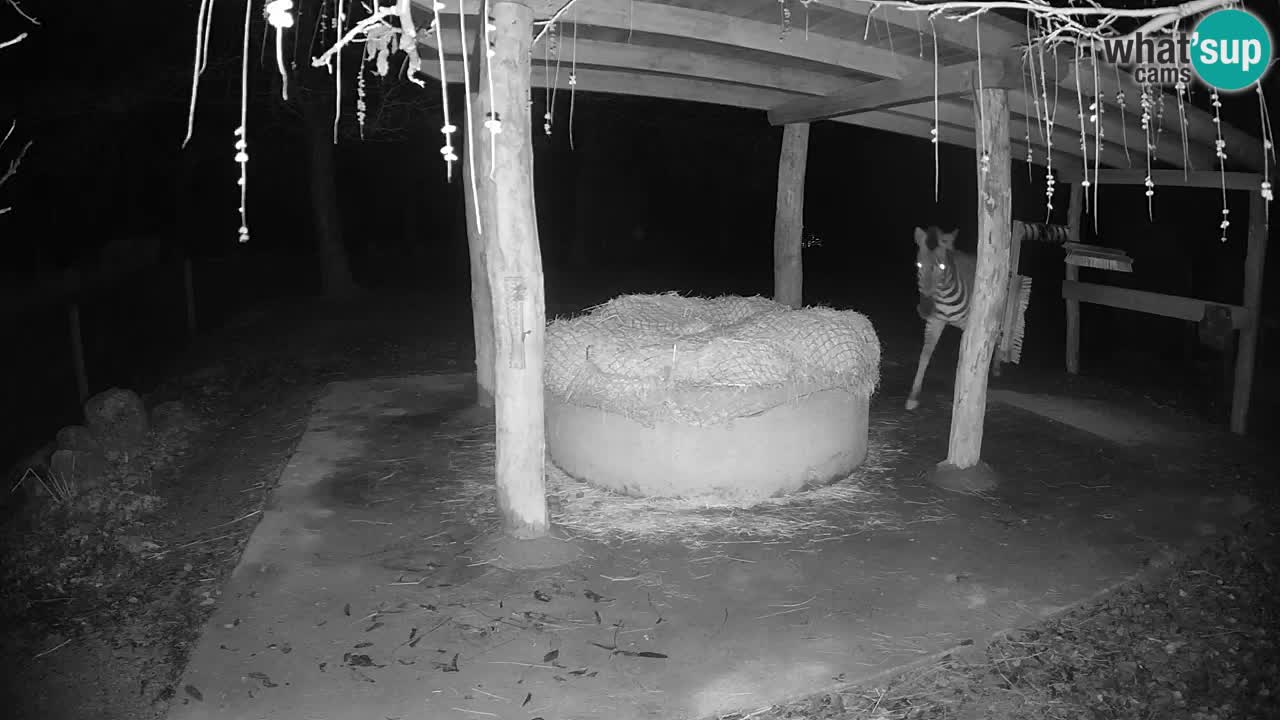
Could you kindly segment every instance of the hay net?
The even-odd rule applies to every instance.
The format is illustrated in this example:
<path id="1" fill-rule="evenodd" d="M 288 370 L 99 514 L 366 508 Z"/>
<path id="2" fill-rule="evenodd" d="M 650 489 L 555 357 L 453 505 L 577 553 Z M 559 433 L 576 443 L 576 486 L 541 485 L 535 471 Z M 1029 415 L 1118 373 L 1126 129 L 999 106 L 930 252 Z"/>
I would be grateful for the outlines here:
<path id="1" fill-rule="evenodd" d="M 762 412 L 793 399 L 824 390 L 841 388 L 859 397 L 871 397 L 879 382 L 880 345 L 870 321 L 861 313 L 818 307 L 795 310 L 766 298 L 732 296 L 701 298 L 667 294 L 619 296 L 580 317 L 552 321 L 546 331 L 545 389 L 566 403 L 615 411 L 645 423 L 672 419 L 695 426 L 711 425 Z"/>

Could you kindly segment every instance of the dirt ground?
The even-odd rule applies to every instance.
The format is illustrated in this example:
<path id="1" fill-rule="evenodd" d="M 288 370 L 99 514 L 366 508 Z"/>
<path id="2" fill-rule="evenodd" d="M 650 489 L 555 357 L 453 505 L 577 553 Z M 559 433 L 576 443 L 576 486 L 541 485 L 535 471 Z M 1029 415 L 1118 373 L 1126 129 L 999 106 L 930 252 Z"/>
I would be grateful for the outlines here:
<path id="1" fill-rule="evenodd" d="M 180 446 L 157 448 L 151 490 L 165 502 L 162 510 L 123 527 L 98 528 L 84 519 L 48 514 L 6 525 L 3 575 L 4 651 L 10 659 L 3 699 L 21 718 L 163 718 L 172 704 L 200 701 L 201 689 L 179 683 L 202 626 L 226 600 L 220 596 L 293 452 L 320 390 L 332 380 L 455 372 L 470 368 L 469 316 L 420 298 L 383 296 L 340 307 L 302 301 L 271 306 L 193 347 L 184 370 L 147 400 L 182 399 L 205 421 Z M 1154 565 L 1142 580 L 1053 618 L 972 648 L 923 657 L 910 669 L 782 705 L 763 706 L 725 717 L 792 718 L 1090 717 L 1259 718 L 1280 716 L 1277 688 L 1274 467 L 1274 460 L 1228 437 L 1209 447 L 1127 456 L 1125 461 L 1064 429 L 1077 454 L 1063 458 L 1043 455 L 1044 437 L 1019 439 L 1019 433 L 1042 432 L 1018 412 L 1002 410 L 991 414 L 989 455 L 1000 467 L 1030 469 L 1051 462 L 1100 479 L 1115 471 L 1153 483 L 1153 497 L 1164 479 L 1201 477 L 1247 498 L 1235 525 L 1206 528 L 1195 552 Z M 945 384 L 932 372 L 925 400 L 934 406 L 912 419 L 912 442 L 898 462 L 915 472 L 937 459 L 946 439 Z M 1013 370 L 997 385 L 1024 393 L 1050 392 L 1144 407 L 1144 399 L 1095 381 Z M 910 342 L 888 343 L 880 399 L 886 417 L 897 412 L 914 361 Z M 1023 507 L 1004 520 L 1016 524 L 1033 512 Z M 838 675 L 813 686 L 840 686 Z"/>

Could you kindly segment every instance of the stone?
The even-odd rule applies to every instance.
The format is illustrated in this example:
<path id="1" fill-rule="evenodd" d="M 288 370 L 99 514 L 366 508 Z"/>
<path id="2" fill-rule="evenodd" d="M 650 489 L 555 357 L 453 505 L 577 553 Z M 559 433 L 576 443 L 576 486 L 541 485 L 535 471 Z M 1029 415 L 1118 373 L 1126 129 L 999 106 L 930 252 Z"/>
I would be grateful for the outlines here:
<path id="1" fill-rule="evenodd" d="M 51 480 L 60 479 L 64 488 L 72 495 L 103 485 L 108 465 L 105 455 L 100 451 L 57 450 L 53 453 L 50 463 Z M 61 492 L 55 489 L 55 495 Z"/>
<path id="2" fill-rule="evenodd" d="M 112 388 L 90 398 L 85 404 L 84 412 L 87 426 L 105 449 L 131 454 L 145 443 L 149 427 L 148 415 L 140 397 L 131 390 Z"/>
<path id="3" fill-rule="evenodd" d="M 79 425 L 65 426 L 57 432 L 56 439 L 56 448 L 60 450 L 102 452 L 102 445 L 87 427 Z"/>
<path id="4" fill-rule="evenodd" d="M 190 428 L 196 421 L 193 415 L 181 401 L 168 401 L 159 404 L 152 408 L 150 415 L 150 424 L 152 429 L 159 433 Z"/>

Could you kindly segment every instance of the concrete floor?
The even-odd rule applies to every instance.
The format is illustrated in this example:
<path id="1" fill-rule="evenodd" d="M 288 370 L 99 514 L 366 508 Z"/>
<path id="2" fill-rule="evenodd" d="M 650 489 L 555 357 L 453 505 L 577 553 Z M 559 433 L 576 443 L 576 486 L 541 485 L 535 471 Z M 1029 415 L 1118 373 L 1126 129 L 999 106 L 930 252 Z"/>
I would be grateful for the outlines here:
<path id="1" fill-rule="evenodd" d="M 327 389 L 193 655 L 169 717 L 173 720 L 234 719 L 325 720 L 522 718 L 570 719 L 698 718 L 762 706 L 841 686 L 959 647 L 984 644 L 993 634 L 1041 619 L 1136 575 L 1151 561 L 1171 558 L 1177 547 L 1220 529 L 1250 505 L 1225 486 L 1165 472 L 1153 483 L 1146 454 L 1069 462 L 1045 449 L 1022 466 L 1046 465 L 1044 472 L 1010 471 L 993 498 L 941 493 L 919 478 L 923 461 L 904 461 L 893 503 L 903 529 L 855 535 L 815 547 L 799 542 L 725 543 L 710 551 L 667 545 L 608 546 L 583 540 L 584 558 L 556 571 L 514 573 L 496 569 L 472 555 L 468 544 L 483 530 L 458 519 L 450 459 L 453 440 L 437 429 L 466 415 L 469 377 L 452 375 L 335 383 Z M 1021 414 L 1006 420 L 1022 428 L 1040 422 L 1037 442 L 1057 443 L 1052 422 Z"/>

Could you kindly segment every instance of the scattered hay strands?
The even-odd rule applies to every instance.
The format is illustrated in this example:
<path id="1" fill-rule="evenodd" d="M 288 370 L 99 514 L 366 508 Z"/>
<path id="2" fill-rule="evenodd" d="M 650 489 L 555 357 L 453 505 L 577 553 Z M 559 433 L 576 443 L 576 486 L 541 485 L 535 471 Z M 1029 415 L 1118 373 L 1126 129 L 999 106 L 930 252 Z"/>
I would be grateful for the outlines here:
<path id="1" fill-rule="evenodd" d="M 872 420 L 865 462 L 848 477 L 836 483 L 744 506 L 701 499 L 628 497 L 572 479 L 547 459 L 547 490 L 553 521 L 569 535 L 609 544 L 637 542 L 678 543 L 690 549 L 705 549 L 732 543 L 787 544 L 802 552 L 819 543 L 836 541 L 872 530 L 890 531 L 903 529 L 909 522 L 885 506 L 897 494 L 890 486 L 895 459 L 906 450 L 893 442 L 900 425 L 882 418 Z M 441 489 L 447 494 L 439 500 L 454 520 L 488 528 L 499 524 L 492 471 L 495 455 L 494 426 L 462 427 L 446 437 L 456 444 L 448 463 L 459 483 Z M 940 521 L 944 517 L 932 517 L 915 521 Z"/>

